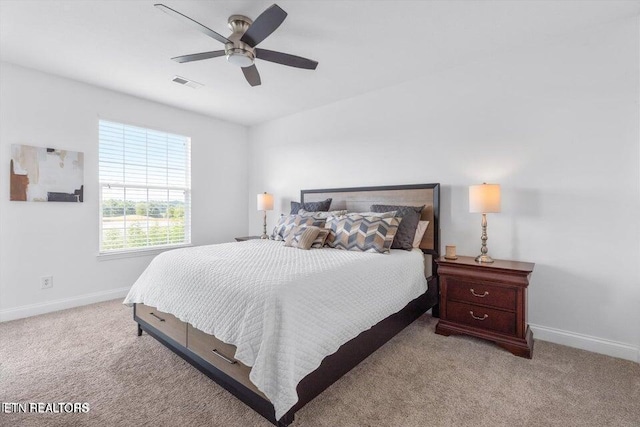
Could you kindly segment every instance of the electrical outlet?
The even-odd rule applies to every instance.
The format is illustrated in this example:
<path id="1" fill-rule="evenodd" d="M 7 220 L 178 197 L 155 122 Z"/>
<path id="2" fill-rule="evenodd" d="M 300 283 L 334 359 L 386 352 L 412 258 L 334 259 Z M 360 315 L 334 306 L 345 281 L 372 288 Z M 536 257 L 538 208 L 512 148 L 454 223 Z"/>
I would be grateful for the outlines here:
<path id="1" fill-rule="evenodd" d="M 53 276 L 45 276 L 41 277 L 41 289 L 49 289 L 53 287 Z"/>

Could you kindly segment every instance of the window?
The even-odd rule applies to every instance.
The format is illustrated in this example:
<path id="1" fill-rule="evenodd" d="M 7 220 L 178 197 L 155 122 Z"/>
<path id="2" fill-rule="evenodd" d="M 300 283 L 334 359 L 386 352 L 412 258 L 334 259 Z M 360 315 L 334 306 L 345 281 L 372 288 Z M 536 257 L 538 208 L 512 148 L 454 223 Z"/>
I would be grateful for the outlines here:
<path id="1" fill-rule="evenodd" d="M 188 244 L 191 240 L 190 219 L 191 196 L 190 181 L 190 138 L 118 123 L 99 120 L 99 166 L 100 204 L 100 253 L 121 252 Z"/>

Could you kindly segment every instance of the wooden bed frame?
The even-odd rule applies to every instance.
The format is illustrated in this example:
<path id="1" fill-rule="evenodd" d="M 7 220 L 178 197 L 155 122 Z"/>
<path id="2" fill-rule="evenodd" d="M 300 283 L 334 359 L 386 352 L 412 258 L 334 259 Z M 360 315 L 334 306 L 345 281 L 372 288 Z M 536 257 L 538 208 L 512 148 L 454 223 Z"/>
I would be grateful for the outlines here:
<path id="1" fill-rule="evenodd" d="M 343 345 L 333 354 L 326 357 L 318 368 L 301 380 L 297 387 L 299 401 L 282 418 L 276 419 L 273 404 L 261 394 L 247 386 L 237 379 L 207 361 L 151 324 L 139 315 L 137 305 L 134 304 L 134 319 L 138 324 L 138 336 L 146 332 L 241 400 L 276 426 L 287 426 L 292 423 L 296 412 L 429 309 L 431 308 L 433 316 L 438 317 L 439 289 L 436 260 L 439 254 L 439 184 L 408 185 L 311 190 L 301 190 L 301 202 L 319 201 L 329 197 L 333 199 L 331 209 L 347 209 L 351 211 L 369 211 L 370 204 L 387 204 L 417 206 L 426 205 L 421 219 L 431 221 L 419 248 L 426 254 L 431 255 L 431 274 L 428 278 L 428 290 L 424 294 L 410 302 L 400 311 L 386 318 Z"/>

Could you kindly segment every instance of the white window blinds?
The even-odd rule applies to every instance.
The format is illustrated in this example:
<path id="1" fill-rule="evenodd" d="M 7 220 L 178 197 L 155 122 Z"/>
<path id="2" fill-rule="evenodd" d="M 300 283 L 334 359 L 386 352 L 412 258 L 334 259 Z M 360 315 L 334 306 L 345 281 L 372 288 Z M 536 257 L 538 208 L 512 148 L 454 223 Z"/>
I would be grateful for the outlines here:
<path id="1" fill-rule="evenodd" d="M 191 242 L 190 217 L 190 162 L 190 138 L 124 124 L 99 120 L 99 174 L 101 207 L 100 253 L 128 251 L 146 248 L 187 244 Z"/>

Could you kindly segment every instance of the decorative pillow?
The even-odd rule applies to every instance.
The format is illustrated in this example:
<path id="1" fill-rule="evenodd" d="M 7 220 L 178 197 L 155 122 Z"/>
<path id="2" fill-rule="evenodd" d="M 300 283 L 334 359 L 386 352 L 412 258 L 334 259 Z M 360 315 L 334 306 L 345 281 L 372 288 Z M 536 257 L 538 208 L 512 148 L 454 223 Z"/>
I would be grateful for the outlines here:
<path id="1" fill-rule="evenodd" d="M 295 226 L 314 226 L 322 228 L 325 224 L 325 218 L 317 218 L 312 216 L 306 217 L 298 215 L 290 215 L 281 217 L 278 224 L 274 229 L 270 239 L 278 241 L 284 241 L 288 235 Z"/>
<path id="2" fill-rule="evenodd" d="M 325 229 L 313 226 L 295 226 L 291 231 L 287 237 L 285 241 L 284 245 L 306 250 L 309 250 L 320 232 Z"/>
<path id="3" fill-rule="evenodd" d="M 322 228 L 319 233 L 315 240 L 313 242 L 311 248 L 320 248 L 324 247 L 325 243 L 330 232 L 330 230 L 326 228 Z"/>
<path id="4" fill-rule="evenodd" d="M 377 216 L 372 216 L 366 217 L 359 215 L 353 214 L 327 218 L 326 228 L 330 230 L 327 240 L 327 246 L 334 248 L 355 251 L 381 253 L 388 253 L 401 221 L 401 218 L 396 217 L 384 218 Z"/>
<path id="5" fill-rule="evenodd" d="M 283 236 L 286 229 L 293 226 L 295 219 L 296 215 L 292 215 L 284 216 L 286 215 L 281 215 L 276 226 L 274 228 L 270 237 L 271 240 L 275 240 L 279 241 L 284 240 Z"/>
<path id="6" fill-rule="evenodd" d="M 428 227 L 429 223 L 429 221 L 419 221 L 413 243 L 413 248 L 419 248 L 421 242 Z"/>
<path id="7" fill-rule="evenodd" d="M 308 211 L 302 208 L 298 211 L 298 213 L 296 214 L 303 216 L 312 216 L 318 218 L 327 218 L 330 216 L 338 216 L 347 214 L 347 210 L 324 211 Z"/>
<path id="8" fill-rule="evenodd" d="M 297 216 L 295 223 L 296 225 L 305 226 L 313 226 L 321 228 L 325 227 L 326 218 L 311 216 L 312 217 L 307 217 Z"/>
<path id="9" fill-rule="evenodd" d="M 320 211 L 325 212 L 329 211 L 330 206 L 332 201 L 332 198 L 325 199 L 327 200 L 316 202 L 309 202 L 303 203 L 291 201 L 291 210 L 290 214 L 297 214 L 301 208 L 309 212 L 315 212 Z"/>
<path id="10" fill-rule="evenodd" d="M 358 212 L 348 213 L 348 215 L 358 215 L 367 217 L 372 216 L 380 217 L 384 218 L 395 217 L 397 213 L 396 211 L 391 211 L 387 212 Z"/>
<path id="11" fill-rule="evenodd" d="M 374 212 L 381 212 L 396 211 L 396 216 L 402 218 L 402 221 L 399 227 L 391 248 L 398 249 L 412 250 L 414 238 L 424 205 L 419 207 L 388 205 L 371 205 L 370 210 Z"/>

